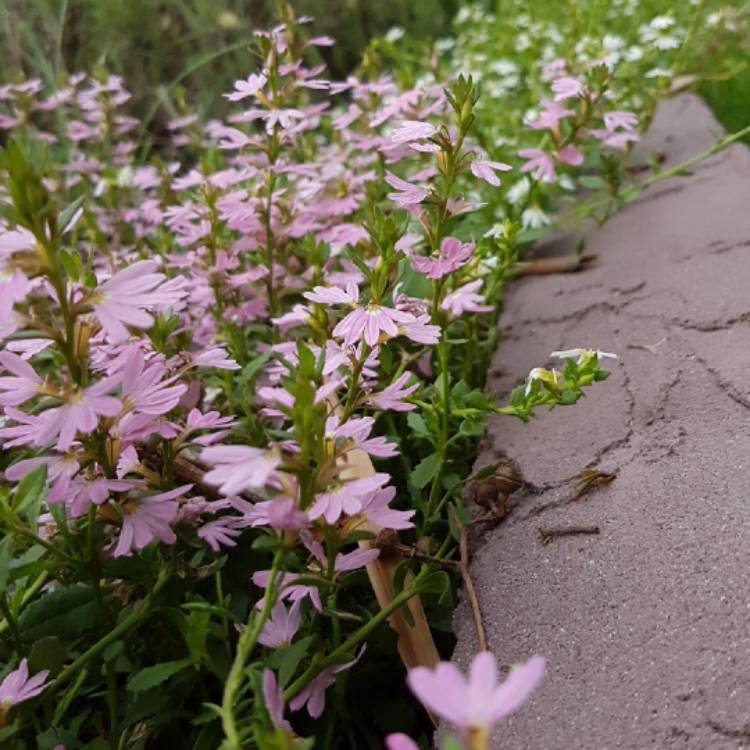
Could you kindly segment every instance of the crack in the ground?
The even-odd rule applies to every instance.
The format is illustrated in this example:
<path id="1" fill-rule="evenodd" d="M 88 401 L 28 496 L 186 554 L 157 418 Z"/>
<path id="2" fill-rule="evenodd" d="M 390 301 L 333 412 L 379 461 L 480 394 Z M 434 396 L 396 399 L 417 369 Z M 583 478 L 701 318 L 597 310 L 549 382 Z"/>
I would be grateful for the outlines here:
<path id="1" fill-rule="evenodd" d="M 724 726 L 716 721 L 710 720 L 705 723 L 713 731 L 725 737 L 733 739 L 745 740 L 750 741 L 750 724 L 746 724 L 744 727 L 737 729 Z"/>

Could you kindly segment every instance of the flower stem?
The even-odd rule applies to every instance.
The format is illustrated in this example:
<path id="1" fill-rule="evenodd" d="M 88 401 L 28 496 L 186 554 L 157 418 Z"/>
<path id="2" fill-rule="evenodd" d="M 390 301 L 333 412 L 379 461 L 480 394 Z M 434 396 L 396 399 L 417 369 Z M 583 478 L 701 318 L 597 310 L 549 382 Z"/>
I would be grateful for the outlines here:
<path id="1" fill-rule="evenodd" d="M 233 663 L 226 681 L 223 695 L 221 712 L 223 729 L 226 737 L 226 745 L 229 750 L 242 750 L 243 745 L 234 713 L 235 702 L 242 685 L 246 663 L 255 645 L 263 627 L 270 614 L 276 598 L 276 581 L 281 565 L 284 550 L 281 544 L 276 552 L 274 557 L 264 598 L 261 612 L 257 615 L 254 609 L 251 615 L 250 621 L 238 640 L 237 650 Z"/>

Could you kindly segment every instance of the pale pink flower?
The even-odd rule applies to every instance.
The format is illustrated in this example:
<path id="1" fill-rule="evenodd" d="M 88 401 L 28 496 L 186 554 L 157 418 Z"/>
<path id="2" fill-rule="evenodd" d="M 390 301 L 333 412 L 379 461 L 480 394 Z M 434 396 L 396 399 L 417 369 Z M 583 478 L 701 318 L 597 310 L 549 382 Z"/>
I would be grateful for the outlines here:
<path id="1" fill-rule="evenodd" d="M 288 531 L 297 532 L 310 525 L 310 520 L 308 514 L 298 508 L 296 502 L 291 498 L 281 496 L 274 499 L 269 502 L 266 510 L 268 522 L 270 526 L 278 531 Z"/>
<path id="2" fill-rule="evenodd" d="M 251 488 L 262 488 L 266 483 L 281 460 L 277 452 L 264 450 L 248 446 L 236 445 L 224 445 L 205 448 L 201 453 L 201 458 L 209 464 L 216 467 L 205 474 L 204 479 L 208 484 L 218 486 L 221 493 L 225 495 L 234 495 Z"/>
<path id="3" fill-rule="evenodd" d="M 234 81 L 234 92 L 222 95 L 230 101 L 238 101 L 248 97 L 256 95 L 266 84 L 267 78 L 265 74 L 250 74 L 247 79 Z"/>
<path id="4" fill-rule="evenodd" d="M 462 243 L 454 237 L 447 237 L 442 240 L 437 256 L 412 256 L 411 260 L 413 269 L 424 274 L 430 279 L 438 279 L 460 268 L 470 259 L 475 247 L 474 242 Z"/>
<path id="5" fill-rule="evenodd" d="M 567 145 L 558 150 L 557 157 L 560 162 L 571 165 L 579 165 L 584 162 L 584 157 L 580 150 L 573 145 Z"/>
<path id="6" fill-rule="evenodd" d="M 343 338 L 345 345 L 351 346 L 363 339 L 371 348 L 378 344 L 382 334 L 387 338 L 399 336 L 399 326 L 409 323 L 414 322 L 414 315 L 373 303 L 369 303 L 365 306 L 356 308 L 337 324 L 333 331 L 334 337 Z"/>
<path id="7" fill-rule="evenodd" d="M 404 120 L 400 126 L 392 131 L 390 136 L 392 141 L 399 144 L 406 143 L 430 137 L 435 134 L 436 128 L 428 123 L 412 120 Z"/>
<path id="8" fill-rule="evenodd" d="M 358 285 L 353 282 L 349 282 L 344 289 L 334 286 L 329 287 L 319 286 L 315 286 L 313 290 L 304 293 L 303 296 L 307 299 L 316 303 L 333 305 L 338 304 L 348 304 L 354 306 L 358 305 L 359 297 L 359 292 Z"/>
<path id="9" fill-rule="evenodd" d="M 639 119 L 638 115 L 632 112 L 624 111 L 612 111 L 604 114 L 603 119 L 605 127 L 608 131 L 615 131 L 618 127 L 626 130 L 632 130 L 638 125 Z"/>
<path id="10" fill-rule="evenodd" d="M 335 675 L 353 666 L 361 657 L 365 649 L 364 645 L 355 659 L 347 663 L 327 668 L 316 677 L 296 696 L 290 702 L 291 711 L 296 711 L 306 706 L 309 716 L 314 719 L 322 714 L 325 707 L 325 695 L 327 688 L 335 684 Z"/>
<path id="11" fill-rule="evenodd" d="M 314 607 L 320 612 L 322 611 L 322 604 L 319 591 L 317 587 L 303 584 L 296 584 L 293 582 L 300 577 L 300 574 L 285 572 L 276 579 L 277 584 L 280 588 L 278 595 L 280 599 L 296 602 L 306 597 L 309 597 Z M 270 579 L 270 570 L 263 570 L 254 572 L 251 579 L 253 584 L 261 588 L 266 588 Z"/>
<path id="12" fill-rule="evenodd" d="M 0 355 L 0 366 L 11 372 L 12 376 L 0 376 L 0 406 L 16 406 L 38 394 L 42 387 L 42 380 L 30 364 L 19 356 L 4 350 Z"/>
<path id="13" fill-rule="evenodd" d="M 239 365 L 236 361 L 229 357 L 225 349 L 221 347 L 213 347 L 196 354 L 191 355 L 192 365 L 199 367 L 211 367 L 219 369 L 232 370 L 240 369 Z"/>
<path id="14" fill-rule="evenodd" d="M 385 181 L 396 191 L 388 194 L 388 198 L 392 200 L 400 205 L 408 208 L 419 204 L 426 199 L 429 193 L 429 189 L 416 185 L 414 185 L 398 177 L 390 171 L 386 171 Z"/>
<path id="15" fill-rule="evenodd" d="M 275 728 L 284 732 L 291 734 L 292 729 L 289 723 L 283 718 L 284 710 L 284 697 L 283 692 L 277 683 L 275 675 L 270 669 L 266 668 L 263 672 L 263 681 L 262 688 L 265 708 L 268 712 L 271 722 Z"/>
<path id="16" fill-rule="evenodd" d="M 459 728 L 467 735 L 488 737 L 494 724 L 520 707 L 539 684 L 544 674 L 545 660 L 537 655 L 522 665 L 512 670 L 504 682 L 498 686 L 495 656 L 484 650 L 475 656 L 470 667 L 468 680 L 452 662 L 440 662 L 434 670 L 419 666 L 409 671 L 406 682 L 414 694 L 429 711 Z"/>
<path id="17" fill-rule="evenodd" d="M 178 504 L 175 499 L 189 490 L 193 485 L 184 485 L 170 491 L 158 494 L 127 498 L 121 507 L 123 512 L 122 525 L 117 544 L 113 553 L 114 557 L 129 555 L 134 551 L 140 551 L 155 538 L 167 544 L 173 544 L 176 540 L 176 536 L 171 526 L 178 516 Z"/>
<path id="18" fill-rule="evenodd" d="M 470 168 L 473 175 L 484 180 L 491 185 L 496 187 L 500 185 L 501 181 L 495 172 L 500 171 L 510 171 L 512 167 L 504 163 L 486 160 L 474 159 L 471 163 Z"/>
<path id="19" fill-rule="evenodd" d="M 532 129 L 552 129 L 556 127 L 560 120 L 573 114 L 572 110 L 566 108 L 554 101 L 544 98 L 541 101 L 543 109 L 535 119 L 526 124 Z"/>
<path id="20" fill-rule="evenodd" d="M 382 528 L 397 530 L 409 529 L 415 527 L 411 520 L 416 511 L 412 510 L 402 511 L 390 508 L 389 504 L 394 499 L 396 492 L 395 487 L 385 487 L 362 498 L 362 508 L 359 514 L 370 523 Z"/>
<path id="21" fill-rule="evenodd" d="M 28 700 L 40 694 L 47 686 L 46 682 L 49 671 L 44 669 L 29 677 L 27 658 L 23 658 L 20 662 L 18 668 L 8 673 L 0 683 L 0 717 L 4 716 L 11 707 Z"/>
<path id="22" fill-rule="evenodd" d="M 157 272 L 158 266 L 154 260 L 139 261 L 116 273 L 96 289 L 92 301 L 94 313 L 111 341 L 118 342 L 126 340 L 130 336 L 126 326 L 144 329 L 151 327 L 154 317 L 145 309 L 168 306 L 181 300 L 185 293 L 180 279 L 165 282 L 166 276 Z"/>
<path id="23" fill-rule="evenodd" d="M 415 405 L 403 401 L 406 398 L 419 388 L 419 383 L 415 383 L 409 386 L 405 386 L 412 376 L 407 372 L 402 374 L 399 378 L 380 392 L 372 393 L 367 396 L 366 401 L 370 406 L 380 410 L 406 411 L 416 409 Z"/>
<path id="24" fill-rule="evenodd" d="M 161 360 L 146 363 L 142 352 L 139 348 L 132 350 L 120 371 L 121 380 L 123 408 L 154 416 L 165 414 L 175 407 L 187 389 L 185 384 L 173 384 L 176 378 L 172 377 L 162 380 L 167 368 Z"/>
<path id="25" fill-rule="evenodd" d="M 442 302 L 441 307 L 457 317 L 465 312 L 484 313 L 491 312 L 494 308 L 490 305 L 486 305 L 484 296 L 478 292 L 483 283 L 482 279 L 477 279 L 458 288 L 446 295 Z"/>
<path id="26" fill-rule="evenodd" d="M 368 477 L 343 482 L 336 480 L 324 491 L 315 495 L 315 499 L 309 510 L 311 520 L 323 516 L 329 524 L 335 523 L 342 514 L 355 515 L 362 510 L 362 498 L 381 487 L 391 478 L 387 473 L 377 473 Z"/>
<path id="27" fill-rule="evenodd" d="M 564 76 L 555 80 L 551 85 L 552 90 L 555 94 L 554 101 L 561 101 L 570 98 L 580 96 L 584 91 L 583 84 L 577 79 L 571 76 Z"/>
<path id="28" fill-rule="evenodd" d="M 555 165 L 554 158 L 546 152 L 540 149 L 533 148 L 531 149 L 522 149 L 517 154 L 528 161 L 521 168 L 521 172 L 528 172 L 533 171 L 533 175 L 535 179 L 545 182 L 553 182 L 555 178 Z"/>
<path id="29" fill-rule="evenodd" d="M 351 418 L 342 425 L 336 415 L 328 418 L 326 422 L 326 437 L 333 440 L 351 440 L 354 447 L 363 450 L 372 456 L 381 457 L 391 457 L 399 454 L 395 444 L 387 442 L 383 436 L 369 437 L 374 425 L 373 417 Z"/>
<path id="30" fill-rule="evenodd" d="M 272 609 L 270 618 L 266 622 L 257 641 L 267 647 L 277 649 L 289 646 L 298 630 L 301 619 L 300 609 L 301 601 L 294 602 L 288 610 L 282 601 L 278 601 Z"/>
<path id="31" fill-rule="evenodd" d="M 386 746 L 387 750 L 419 750 L 418 745 L 408 736 L 402 733 L 392 733 L 386 737 Z"/>
<path id="32" fill-rule="evenodd" d="M 232 547 L 236 546 L 235 538 L 241 534 L 242 530 L 238 525 L 238 517 L 234 516 L 223 516 L 203 524 L 197 531 L 197 536 L 204 541 L 216 552 L 220 551 L 221 546 Z"/>
<path id="33" fill-rule="evenodd" d="M 37 444 L 44 445 L 57 436 L 56 450 L 65 452 L 72 444 L 78 433 L 89 434 L 97 428 L 100 416 L 111 417 L 118 415 L 122 408 L 121 400 L 106 394 L 119 384 L 119 376 L 110 376 L 84 389 L 76 389 L 66 394 L 63 405 L 46 410 L 47 420 L 44 427 L 37 436 Z"/>
<path id="34" fill-rule="evenodd" d="M 440 339 L 441 331 L 440 327 L 431 323 L 429 314 L 422 314 L 413 321 L 404 325 L 399 327 L 399 332 L 413 341 L 426 345 L 434 345 L 438 343 Z"/>

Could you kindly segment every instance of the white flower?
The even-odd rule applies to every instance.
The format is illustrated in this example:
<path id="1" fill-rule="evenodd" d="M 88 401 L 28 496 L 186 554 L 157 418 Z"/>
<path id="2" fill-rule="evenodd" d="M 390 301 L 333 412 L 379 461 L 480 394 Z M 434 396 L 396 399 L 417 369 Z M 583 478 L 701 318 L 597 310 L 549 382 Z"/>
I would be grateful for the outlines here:
<path id="1" fill-rule="evenodd" d="M 578 364 L 580 364 L 584 357 L 596 354 L 598 359 L 609 358 L 618 359 L 617 354 L 597 350 L 578 348 L 559 351 L 553 351 L 549 356 L 562 359 L 576 358 Z"/>
<path id="2" fill-rule="evenodd" d="M 386 33 L 385 38 L 386 42 L 394 43 L 403 37 L 405 33 L 404 29 L 398 26 L 394 26 Z"/>
<path id="3" fill-rule="evenodd" d="M 521 218 L 522 226 L 525 228 L 538 228 L 550 224 L 550 217 L 538 206 L 532 206 L 523 211 Z"/>
<path id="4" fill-rule="evenodd" d="M 674 25 L 675 21 L 672 17 L 665 15 L 655 16 L 650 22 L 651 29 L 662 30 L 667 29 Z"/>
<path id="5" fill-rule="evenodd" d="M 524 177 L 523 178 L 514 183 L 507 193 L 507 198 L 510 203 L 515 204 L 521 203 L 529 192 L 530 186 L 528 178 Z"/>

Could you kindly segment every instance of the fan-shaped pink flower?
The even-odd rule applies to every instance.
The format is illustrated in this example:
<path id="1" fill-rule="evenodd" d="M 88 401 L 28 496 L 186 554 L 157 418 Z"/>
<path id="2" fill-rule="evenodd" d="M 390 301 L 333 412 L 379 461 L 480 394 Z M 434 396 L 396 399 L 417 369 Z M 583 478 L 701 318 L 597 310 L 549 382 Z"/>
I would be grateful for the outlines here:
<path id="1" fill-rule="evenodd" d="M 238 494 L 250 488 L 262 488 L 280 462 L 280 457 L 277 453 L 248 446 L 235 445 L 206 447 L 201 453 L 201 458 L 215 468 L 205 474 L 204 479 L 207 483 L 218 486 L 221 493 L 228 496 Z"/>
<path id="2" fill-rule="evenodd" d="M 434 670 L 419 666 L 409 671 L 407 682 L 412 691 L 428 710 L 466 732 L 472 731 L 487 736 L 494 724 L 521 706 L 541 681 L 545 667 L 545 660 L 537 655 L 513 670 L 501 685 L 497 686 L 497 673 L 495 657 L 489 652 L 485 651 L 474 656 L 467 679 L 452 662 L 440 662 Z"/>
<path id="3" fill-rule="evenodd" d="M 454 237 L 447 237 L 442 240 L 437 257 L 429 256 L 413 256 L 411 260 L 414 270 L 426 274 L 429 279 L 439 279 L 463 266 L 470 258 L 476 245 L 472 242 L 468 243 L 462 243 Z"/>
<path id="4" fill-rule="evenodd" d="M 180 284 L 167 281 L 164 274 L 157 272 L 158 267 L 155 261 L 145 260 L 135 263 L 116 273 L 97 288 L 92 301 L 93 310 L 109 339 L 116 342 L 127 340 L 129 333 L 126 326 L 144 329 L 153 325 L 153 317 L 146 309 L 156 307 L 163 308 L 181 300 L 185 293 Z"/>
<path id="5" fill-rule="evenodd" d="M 11 706 L 21 703 L 41 693 L 47 686 L 46 682 L 49 671 L 45 670 L 38 672 L 29 678 L 27 658 L 23 658 L 20 662 L 18 668 L 7 674 L 0 684 L 0 718 L 5 715 Z"/>
<path id="6" fill-rule="evenodd" d="M 500 171 L 510 171 L 512 167 L 504 163 L 486 160 L 474 159 L 471 163 L 470 168 L 473 175 L 484 180 L 491 185 L 496 187 L 500 185 L 501 181 L 495 172 Z"/>

